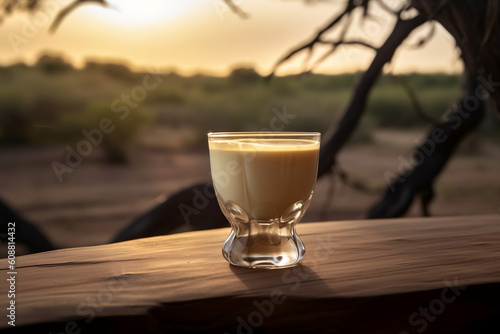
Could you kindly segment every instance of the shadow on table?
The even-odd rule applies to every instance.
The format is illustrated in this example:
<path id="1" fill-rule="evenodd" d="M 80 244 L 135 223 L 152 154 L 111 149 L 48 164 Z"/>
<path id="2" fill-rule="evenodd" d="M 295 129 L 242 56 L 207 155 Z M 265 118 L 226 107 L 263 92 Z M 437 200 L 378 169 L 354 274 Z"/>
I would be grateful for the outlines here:
<path id="1" fill-rule="evenodd" d="M 264 295 L 273 293 L 282 295 L 286 298 L 287 297 L 305 295 L 309 296 L 318 290 L 318 295 L 331 295 L 331 289 L 317 274 L 312 267 L 303 264 L 299 264 L 295 266 L 281 269 L 273 269 L 269 270 L 261 269 L 252 269 L 233 266 L 230 266 L 231 271 L 246 285 L 253 295 L 262 293 Z M 272 291 L 268 291 L 270 286 L 273 287 Z"/>

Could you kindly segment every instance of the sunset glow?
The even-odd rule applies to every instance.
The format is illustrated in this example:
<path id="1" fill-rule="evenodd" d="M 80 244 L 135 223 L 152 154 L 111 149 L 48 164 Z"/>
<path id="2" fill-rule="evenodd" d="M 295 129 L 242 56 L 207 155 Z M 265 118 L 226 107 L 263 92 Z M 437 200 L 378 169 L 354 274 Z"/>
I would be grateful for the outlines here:
<path id="1" fill-rule="evenodd" d="M 121 60 L 136 69 L 150 68 L 173 69 L 182 74 L 202 73 L 225 76 L 234 66 L 251 65 L 263 74 L 269 73 L 276 61 L 292 48 L 305 42 L 342 10 L 342 2 L 322 2 L 312 5 L 306 5 L 300 1 L 277 1 L 261 0 L 237 2 L 250 18 L 244 19 L 235 14 L 220 0 L 211 1 L 191 0 L 176 1 L 172 0 L 111 0 L 109 8 L 94 4 L 81 5 L 69 14 L 62 22 L 55 34 L 47 33 L 56 11 L 49 12 L 50 19 L 40 22 L 35 15 L 18 15 L 9 18 L 0 25 L 0 32 L 9 38 L 0 39 L 0 63 L 7 64 L 19 61 L 33 63 L 42 52 L 48 51 L 63 54 L 77 66 L 83 65 L 86 59 Z M 461 63 L 453 40 L 444 29 L 438 27 L 436 35 L 426 46 L 417 50 L 403 47 L 397 52 L 391 67 L 394 72 L 461 72 Z M 362 70 L 368 66 L 374 54 L 372 50 L 356 46 L 349 46 L 340 50 L 314 70 L 319 73 L 338 73 Z M 360 11 L 352 26 L 352 35 L 378 46 L 390 32 L 393 22 L 382 17 L 364 24 L 358 22 Z M 297 73 L 303 69 L 304 52 L 292 58 L 280 68 L 278 75 Z M 415 41 L 415 35 L 424 35 L 430 28 L 426 25 L 409 37 Z M 316 59 L 328 49 L 319 47 L 312 60 Z M 59 10 L 67 6 L 58 2 Z M 27 31 L 31 31 L 30 36 L 25 36 Z M 339 32 L 333 32 L 332 39 Z"/>
<path id="2" fill-rule="evenodd" d="M 104 12 L 101 11 L 101 15 L 105 16 L 110 19 L 118 23 L 137 27 L 144 26 L 149 26 L 170 20 L 183 15 L 195 5 L 195 1 L 190 0 L 184 1 L 147 0 L 142 1 L 132 0 L 115 0 L 109 2 L 112 10 L 108 10 Z"/>

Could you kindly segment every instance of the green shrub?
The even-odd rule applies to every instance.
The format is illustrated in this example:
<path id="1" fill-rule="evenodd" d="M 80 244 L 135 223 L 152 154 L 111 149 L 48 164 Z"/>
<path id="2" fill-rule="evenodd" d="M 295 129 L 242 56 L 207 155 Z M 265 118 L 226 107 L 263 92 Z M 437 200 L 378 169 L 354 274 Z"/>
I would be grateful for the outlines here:
<path id="1" fill-rule="evenodd" d="M 61 73 L 73 70 L 73 66 L 69 63 L 61 56 L 47 53 L 39 57 L 35 65 L 37 67 L 49 74 L 54 74 Z"/>
<path id="2" fill-rule="evenodd" d="M 95 128 L 104 116 L 112 119 L 117 128 L 102 142 L 110 161 L 123 161 L 127 148 L 140 133 L 142 127 L 187 127 L 200 134 L 198 138 L 190 138 L 189 146 L 205 147 L 205 136 L 207 131 L 230 131 L 259 130 L 270 127 L 270 121 L 274 116 L 273 109 L 281 110 L 286 104 L 288 112 L 296 116 L 281 129 L 288 131 L 326 131 L 340 115 L 353 95 L 354 84 L 359 79 L 360 74 L 287 76 L 273 78 L 267 85 L 254 69 L 247 67 L 235 68 L 228 77 L 211 77 L 203 75 L 184 77 L 173 73 L 162 75 L 160 84 L 148 92 L 147 96 L 136 109 L 131 107 L 129 116 L 123 122 L 111 110 L 112 102 L 129 93 L 134 86 L 141 85 L 146 73 L 133 73 L 125 65 L 88 62 L 83 70 L 69 70 L 63 57 L 47 56 L 41 58 L 35 67 L 19 64 L 0 69 L 0 79 L 5 84 L 0 87 L 0 145 L 35 145 L 70 144 L 82 139 L 81 130 Z M 399 82 L 385 76 L 380 78 L 371 94 L 359 130 L 354 134 L 353 141 L 369 141 L 374 130 L 381 127 L 421 127 L 427 124 L 415 113 L 407 94 Z M 460 77 L 456 75 L 436 74 L 408 74 L 403 76 L 415 91 L 425 113 L 437 120 L 459 96 Z"/>
<path id="3" fill-rule="evenodd" d="M 229 76 L 229 80 L 234 84 L 241 85 L 245 85 L 254 84 L 262 81 L 261 77 L 253 68 L 249 67 L 239 67 L 241 68 L 237 68 L 233 69 Z"/>

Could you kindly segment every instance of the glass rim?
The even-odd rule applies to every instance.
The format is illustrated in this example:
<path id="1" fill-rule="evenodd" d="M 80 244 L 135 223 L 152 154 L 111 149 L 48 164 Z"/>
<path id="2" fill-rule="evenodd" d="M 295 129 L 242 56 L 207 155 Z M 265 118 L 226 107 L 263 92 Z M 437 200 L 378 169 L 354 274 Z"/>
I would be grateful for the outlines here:
<path id="1" fill-rule="evenodd" d="M 241 132 L 211 132 L 207 133 L 208 138 L 225 138 L 246 137 L 302 137 L 321 136 L 321 132 L 305 132 L 283 131 L 243 131 Z"/>

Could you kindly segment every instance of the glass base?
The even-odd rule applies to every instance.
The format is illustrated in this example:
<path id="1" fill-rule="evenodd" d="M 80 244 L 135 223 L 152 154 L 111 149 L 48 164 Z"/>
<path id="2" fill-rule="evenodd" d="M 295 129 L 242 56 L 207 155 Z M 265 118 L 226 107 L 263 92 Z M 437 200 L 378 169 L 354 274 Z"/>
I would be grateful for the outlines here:
<path id="1" fill-rule="evenodd" d="M 234 227 L 224 244 L 222 250 L 224 258 L 233 265 L 243 267 L 269 269 L 284 268 L 296 265 L 304 256 L 305 252 L 305 246 L 295 232 L 295 224 L 264 221 L 252 221 L 245 223 L 240 223 L 238 227 L 239 232 L 239 236 L 235 233 Z"/>

